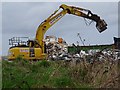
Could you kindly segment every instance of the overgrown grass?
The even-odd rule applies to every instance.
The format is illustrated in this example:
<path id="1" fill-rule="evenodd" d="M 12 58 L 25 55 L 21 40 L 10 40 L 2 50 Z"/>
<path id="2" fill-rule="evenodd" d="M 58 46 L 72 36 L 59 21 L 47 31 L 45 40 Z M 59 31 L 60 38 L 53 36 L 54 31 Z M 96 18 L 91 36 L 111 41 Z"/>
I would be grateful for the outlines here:
<path id="1" fill-rule="evenodd" d="M 70 65 L 72 64 L 66 63 L 63 61 L 45 61 L 47 60 L 40 61 L 36 61 L 36 62 L 25 60 L 21 58 L 17 58 L 15 61 L 11 62 L 6 61 L 2 61 L 2 81 L 3 79 L 2 86 L 4 88 L 89 88 L 98 87 L 103 84 L 111 77 L 112 74 L 117 75 L 116 74 L 115 72 L 116 68 L 115 65 L 113 65 L 114 69 L 111 69 L 111 72 L 107 72 L 105 75 L 104 73 L 103 75 L 104 67 L 105 66 L 104 64 L 98 65 L 94 65 L 94 67 L 93 69 L 93 65 L 88 65 L 87 68 L 81 63 L 77 65 L 73 66 Z M 108 78 L 105 79 L 105 76 L 106 74 L 107 76 Z M 104 78 L 104 81 L 103 79 L 102 79 L 100 78 Z M 102 68 L 103 70 L 101 70 Z M 110 73 L 112 73 L 111 75 Z M 97 73 L 99 74 L 96 74 Z"/>

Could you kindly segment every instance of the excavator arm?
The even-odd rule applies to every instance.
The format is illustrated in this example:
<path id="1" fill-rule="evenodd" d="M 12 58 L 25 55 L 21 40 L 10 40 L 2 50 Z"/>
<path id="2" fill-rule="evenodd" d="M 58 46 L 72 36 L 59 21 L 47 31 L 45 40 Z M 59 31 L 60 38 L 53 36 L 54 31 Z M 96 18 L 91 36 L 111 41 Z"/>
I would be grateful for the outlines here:
<path id="1" fill-rule="evenodd" d="M 96 27 L 100 33 L 105 30 L 107 29 L 107 25 L 104 20 L 101 19 L 98 15 L 94 14 L 89 10 L 77 7 L 72 6 L 68 6 L 64 4 L 62 4 L 59 8 L 58 10 L 57 10 L 44 21 L 40 24 L 37 30 L 35 41 L 37 44 L 36 43 L 35 47 L 41 47 L 42 49 L 43 54 L 44 52 L 44 40 L 43 42 L 45 32 L 53 25 L 59 20 L 66 14 L 70 14 L 82 17 L 88 19 L 92 20 L 96 22 Z M 60 12 L 58 12 L 60 8 L 64 9 Z"/>

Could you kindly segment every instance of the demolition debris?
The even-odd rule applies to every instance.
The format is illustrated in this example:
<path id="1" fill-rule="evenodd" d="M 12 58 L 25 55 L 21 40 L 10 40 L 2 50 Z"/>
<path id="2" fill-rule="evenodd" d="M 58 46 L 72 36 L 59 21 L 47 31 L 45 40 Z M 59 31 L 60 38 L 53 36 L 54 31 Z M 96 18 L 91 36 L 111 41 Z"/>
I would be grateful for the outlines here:
<path id="1" fill-rule="evenodd" d="M 63 38 L 58 38 L 58 39 L 54 36 L 46 36 L 45 40 L 46 44 L 46 51 L 48 54 L 48 58 L 51 60 L 57 60 L 58 58 L 58 60 L 62 59 L 60 60 L 64 59 L 66 58 L 62 58 L 66 55 L 67 55 L 68 51 L 68 45 L 65 40 L 61 39 Z"/>
<path id="2" fill-rule="evenodd" d="M 76 52 L 72 53 L 68 52 L 68 45 L 65 40 L 61 39 L 63 38 L 58 38 L 58 39 L 54 36 L 46 36 L 45 40 L 46 44 L 46 50 L 48 54 L 48 60 L 64 60 L 71 61 L 73 60 L 79 62 L 83 60 L 85 60 L 90 63 L 93 63 L 95 61 L 102 61 L 108 59 L 111 61 L 114 61 L 119 59 L 120 58 L 119 55 L 119 50 L 116 49 L 112 49 L 106 48 L 102 50 L 98 49 L 91 49 L 86 51 L 82 50 L 80 50 L 80 48 L 74 44 L 73 43 L 73 48 L 74 46 L 77 50 Z"/>

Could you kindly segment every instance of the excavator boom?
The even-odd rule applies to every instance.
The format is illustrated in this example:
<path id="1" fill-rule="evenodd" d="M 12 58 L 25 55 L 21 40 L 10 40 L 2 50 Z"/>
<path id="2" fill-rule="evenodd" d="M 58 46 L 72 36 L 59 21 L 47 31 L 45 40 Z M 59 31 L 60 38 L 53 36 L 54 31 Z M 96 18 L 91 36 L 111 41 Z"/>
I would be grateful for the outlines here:
<path id="1" fill-rule="evenodd" d="M 98 15 L 94 14 L 89 10 L 77 7 L 72 6 L 68 6 L 64 4 L 62 4 L 59 8 L 58 10 L 57 10 L 52 14 L 44 21 L 40 24 L 37 30 L 36 37 L 36 41 L 39 45 L 40 46 L 42 47 L 43 54 L 44 52 L 44 47 L 43 49 L 44 45 L 44 40 L 43 42 L 45 32 L 53 25 L 59 20 L 66 14 L 70 14 L 74 15 L 88 19 L 93 20 L 95 23 L 96 21 L 96 27 L 100 33 L 107 29 L 107 25 L 105 21 L 101 19 Z M 63 10 L 61 12 L 57 13 L 58 12 L 61 7 Z"/>

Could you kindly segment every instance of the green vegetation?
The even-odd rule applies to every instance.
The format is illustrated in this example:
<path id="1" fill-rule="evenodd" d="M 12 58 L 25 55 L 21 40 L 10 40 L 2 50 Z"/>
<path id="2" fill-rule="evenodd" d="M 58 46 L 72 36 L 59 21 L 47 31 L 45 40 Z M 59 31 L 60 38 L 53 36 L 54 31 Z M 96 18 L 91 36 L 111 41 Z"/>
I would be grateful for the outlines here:
<path id="1" fill-rule="evenodd" d="M 93 50 L 99 50 L 97 49 L 102 50 L 107 48 L 108 49 L 112 49 L 113 47 L 113 45 L 111 44 L 109 45 L 98 45 L 84 46 L 78 46 L 76 47 L 72 46 L 68 46 L 68 52 L 70 53 L 74 53 L 78 51 L 76 50 L 82 50 L 87 51 L 93 49 L 91 50 L 95 49 Z"/>
<path id="2" fill-rule="evenodd" d="M 45 61 L 47 60 L 39 61 L 30 61 L 22 59 L 20 57 L 15 60 L 16 61 L 10 62 L 6 61 L 2 61 L 2 80 L 3 80 L 2 84 L 2 88 L 41 88 L 90 88 L 104 86 L 114 74 L 114 77 L 117 76 L 117 69 L 116 64 L 111 66 L 112 69 L 111 70 L 107 72 L 102 72 L 106 69 L 105 68 L 104 66 L 108 65 L 108 63 L 98 64 L 95 63 L 94 65 L 85 63 L 87 64 L 85 66 L 84 62 L 79 63 L 76 65 L 71 65 L 73 64 L 72 62 L 58 61 Z M 112 87 L 114 87 L 113 85 Z"/>

